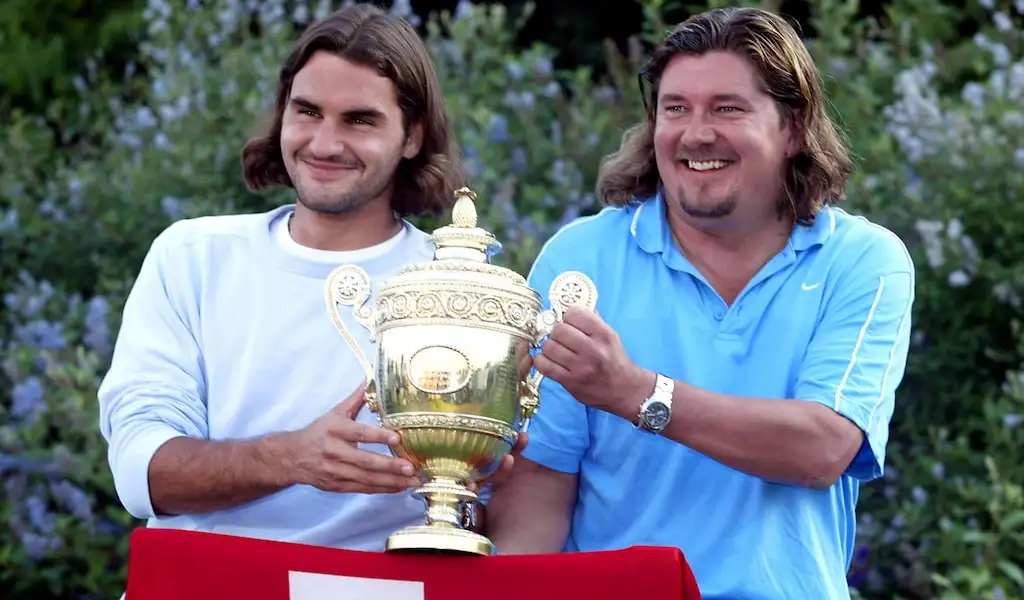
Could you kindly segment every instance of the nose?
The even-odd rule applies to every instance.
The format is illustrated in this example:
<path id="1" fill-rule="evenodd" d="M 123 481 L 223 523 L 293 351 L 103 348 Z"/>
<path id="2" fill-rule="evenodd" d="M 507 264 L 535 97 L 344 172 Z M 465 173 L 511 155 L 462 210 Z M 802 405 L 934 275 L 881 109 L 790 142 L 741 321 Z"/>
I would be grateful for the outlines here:
<path id="1" fill-rule="evenodd" d="M 319 124 L 310 141 L 308 148 L 313 155 L 319 158 L 324 159 L 343 154 L 344 148 L 344 143 L 338 130 L 329 119 L 323 119 Z"/>
<path id="2" fill-rule="evenodd" d="M 707 116 L 701 111 L 694 112 L 684 128 L 680 138 L 680 144 L 685 147 L 697 147 L 714 143 L 717 135 Z"/>

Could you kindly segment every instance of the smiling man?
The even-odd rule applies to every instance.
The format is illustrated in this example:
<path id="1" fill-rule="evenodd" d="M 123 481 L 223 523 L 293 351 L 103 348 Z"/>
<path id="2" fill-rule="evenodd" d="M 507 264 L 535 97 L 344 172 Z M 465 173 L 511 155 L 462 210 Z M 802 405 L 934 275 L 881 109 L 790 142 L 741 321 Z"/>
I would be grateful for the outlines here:
<path id="1" fill-rule="evenodd" d="M 263 213 L 186 219 L 169 227 L 154 241 L 127 302 L 113 360 L 99 392 L 101 430 L 109 445 L 109 460 L 119 498 L 130 513 L 156 527 L 192 529 L 352 549 L 382 550 L 390 532 L 422 521 L 423 503 L 408 492 L 419 483 L 409 463 L 390 456 L 386 447 L 397 435 L 380 428 L 364 404 L 365 375 L 360 363 L 333 326 L 324 303 L 325 278 L 340 263 L 358 264 L 377 283 L 409 264 L 434 258 L 428 236 L 405 221 L 405 216 L 442 213 L 465 178 L 452 141 L 439 82 L 422 41 L 412 26 L 365 3 L 334 13 L 306 30 L 282 66 L 269 132 L 247 143 L 242 154 L 245 180 L 253 190 L 279 186 L 293 188 L 297 203 Z M 377 356 L 365 332 L 349 315 L 342 315 L 366 357 Z"/>
<path id="2" fill-rule="evenodd" d="M 529 277 L 531 286 L 543 292 L 562 271 L 579 270 L 593 279 L 600 293 L 596 313 L 573 308 L 555 328 L 533 363 L 542 374 L 541 407 L 530 427 L 530 445 L 488 505 L 487 532 L 503 554 L 603 550 L 643 544 L 681 547 L 707 600 L 849 599 L 845 576 L 853 553 L 858 486 L 882 473 L 895 392 L 902 378 L 909 344 L 915 269 L 902 242 L 889 231 L 837 208 L 852 165 L 847 152 L 828 118 L 815 65 L 794 29 L 776 15 L 754 9 L 730 9 L 698 14 L 676 28 L 655 51 L 641 78 L 647 118 L 625 136 L 621 149 L 603 164 L 597 190 L 610 206 L 597 215 L 569 223 L 544 246 Z"/>

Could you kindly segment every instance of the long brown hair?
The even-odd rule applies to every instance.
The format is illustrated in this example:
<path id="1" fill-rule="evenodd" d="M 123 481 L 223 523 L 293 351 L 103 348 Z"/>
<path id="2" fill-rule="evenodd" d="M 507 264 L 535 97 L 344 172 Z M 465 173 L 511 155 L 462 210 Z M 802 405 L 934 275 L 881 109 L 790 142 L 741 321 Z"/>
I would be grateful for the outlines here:
<path id="1" fill-rule="evenodd" d="M 413 122 L 423 126 L 422 148 L 416 157 L 401 161 L 396 174 L 392 208 L 399 216 L 420 215 L 440 215 L 453 203 L 455 188 L 465 184 L 466 175 L 453 141 L 443 95 L 433 63 L 421 38 L 411 25 L 371 4 L 358 4 L 335 12 L 307 28 L 280 69 L 275 106 L 267 133 L 247 141 L 242 153 L 243 175 L 247 186 L 254 191 L 277 186 L 294 187 L 284 165 L 280 143 L 283 116 L 295 75 L 317 51 L 327 51 L 347 60 L 373 68 L 394 83 L 407 135 Z"/>
<path id="2" fill-rule="evenodd" d="M 784 181 L 785 192 L 780 200 L 779 215 L 788 215 L 802 223 L 810 222 L 823 205 L 839 203 L 852 168 L 852 161 L 843 140 L 826 113 L 821 83 L 812 58 L 793 27 L 783 18 L 763 10 L 751 8 L 725 8 L 698 14 L 681 23 L 656 49 L 638 77 L 646 115 L 644 120 L 625 133 L 620 149 L 603 160 L 598 175 L 597 194 L 606 204 L 623 205 L 658 192 L 661 182 L 655 160 L 653 137 L 659 85 L 663 72 L 672 58 L 680 54 L 699 55 L 713 51 L 728 51 L 744 57 L 756 70 L 762 90 L 776 101 L 785 125 L 795 125 L 803 139 L 798 154 L 790 159 Z"/>

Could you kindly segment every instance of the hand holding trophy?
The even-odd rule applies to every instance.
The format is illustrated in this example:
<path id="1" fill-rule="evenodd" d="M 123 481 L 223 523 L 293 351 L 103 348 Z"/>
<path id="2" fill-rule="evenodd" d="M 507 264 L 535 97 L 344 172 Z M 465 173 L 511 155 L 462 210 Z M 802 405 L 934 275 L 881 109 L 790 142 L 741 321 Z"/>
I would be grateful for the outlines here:
<path id="1" fill-rule="evenodd" d="M 457 191 L 451 225 L 437 229 L 430 237 L 436 248 L 433 261 L 408 266 L 381 284 L 374 307 L 370 305 L 371 287 L 368 275 L 358 265 L 339 265 L 327 280 L 325 294 L 331 319 L 363 366 L 368 379 L 367 405 L 377 414 L 381 427 L 398 432 L 402 441 L 389 447 L 395 456 L 411 462 L 425 483 L 414 492 L 426 501 L 425 524 L 400 530 L 388 538 L 387 551 L 441 551 L 488 555 L 496 552 L 488 538 L 462 528 L 462 507 L 478 498 L 466 485 L 494 475 L 539 406 L 540 375 L 530 375 L 530 349 L 538 347 L 570 306 L 596 307 L 596 286 L 583 273 L 569 272 L 556 278 L 549 291 L 551 309 L 542 313 L 540 297 L 519 274 L 488 262 L 501 245 L 493 235 L 478 227 L 474 193 L 465 187 Z M 348 310 L 378 346 L 375 369 L 361 351 L 339 315 Z"/>

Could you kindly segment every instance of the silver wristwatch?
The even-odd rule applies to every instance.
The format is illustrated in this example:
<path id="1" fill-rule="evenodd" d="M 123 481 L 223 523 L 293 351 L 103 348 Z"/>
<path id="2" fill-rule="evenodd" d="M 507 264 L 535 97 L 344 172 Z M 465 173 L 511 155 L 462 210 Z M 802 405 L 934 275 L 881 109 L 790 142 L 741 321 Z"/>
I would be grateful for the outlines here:
<path id="1" fill-rule="evenodd" d="M 477 502 L 464 502 L 461 513 L 462 528 L 471 531 L 475 531 L 479 525 L 479 508 Z"/>
<path id="2" fill-rule="evenodd" d="M 672 401 L 675 381 L 659 373 L 656 377 L 655 389 L 652 395 L 644 401 L 640 408 L 635 427 L 654 433 L 661 433 L 669 424 L 672 414 Z"/>

